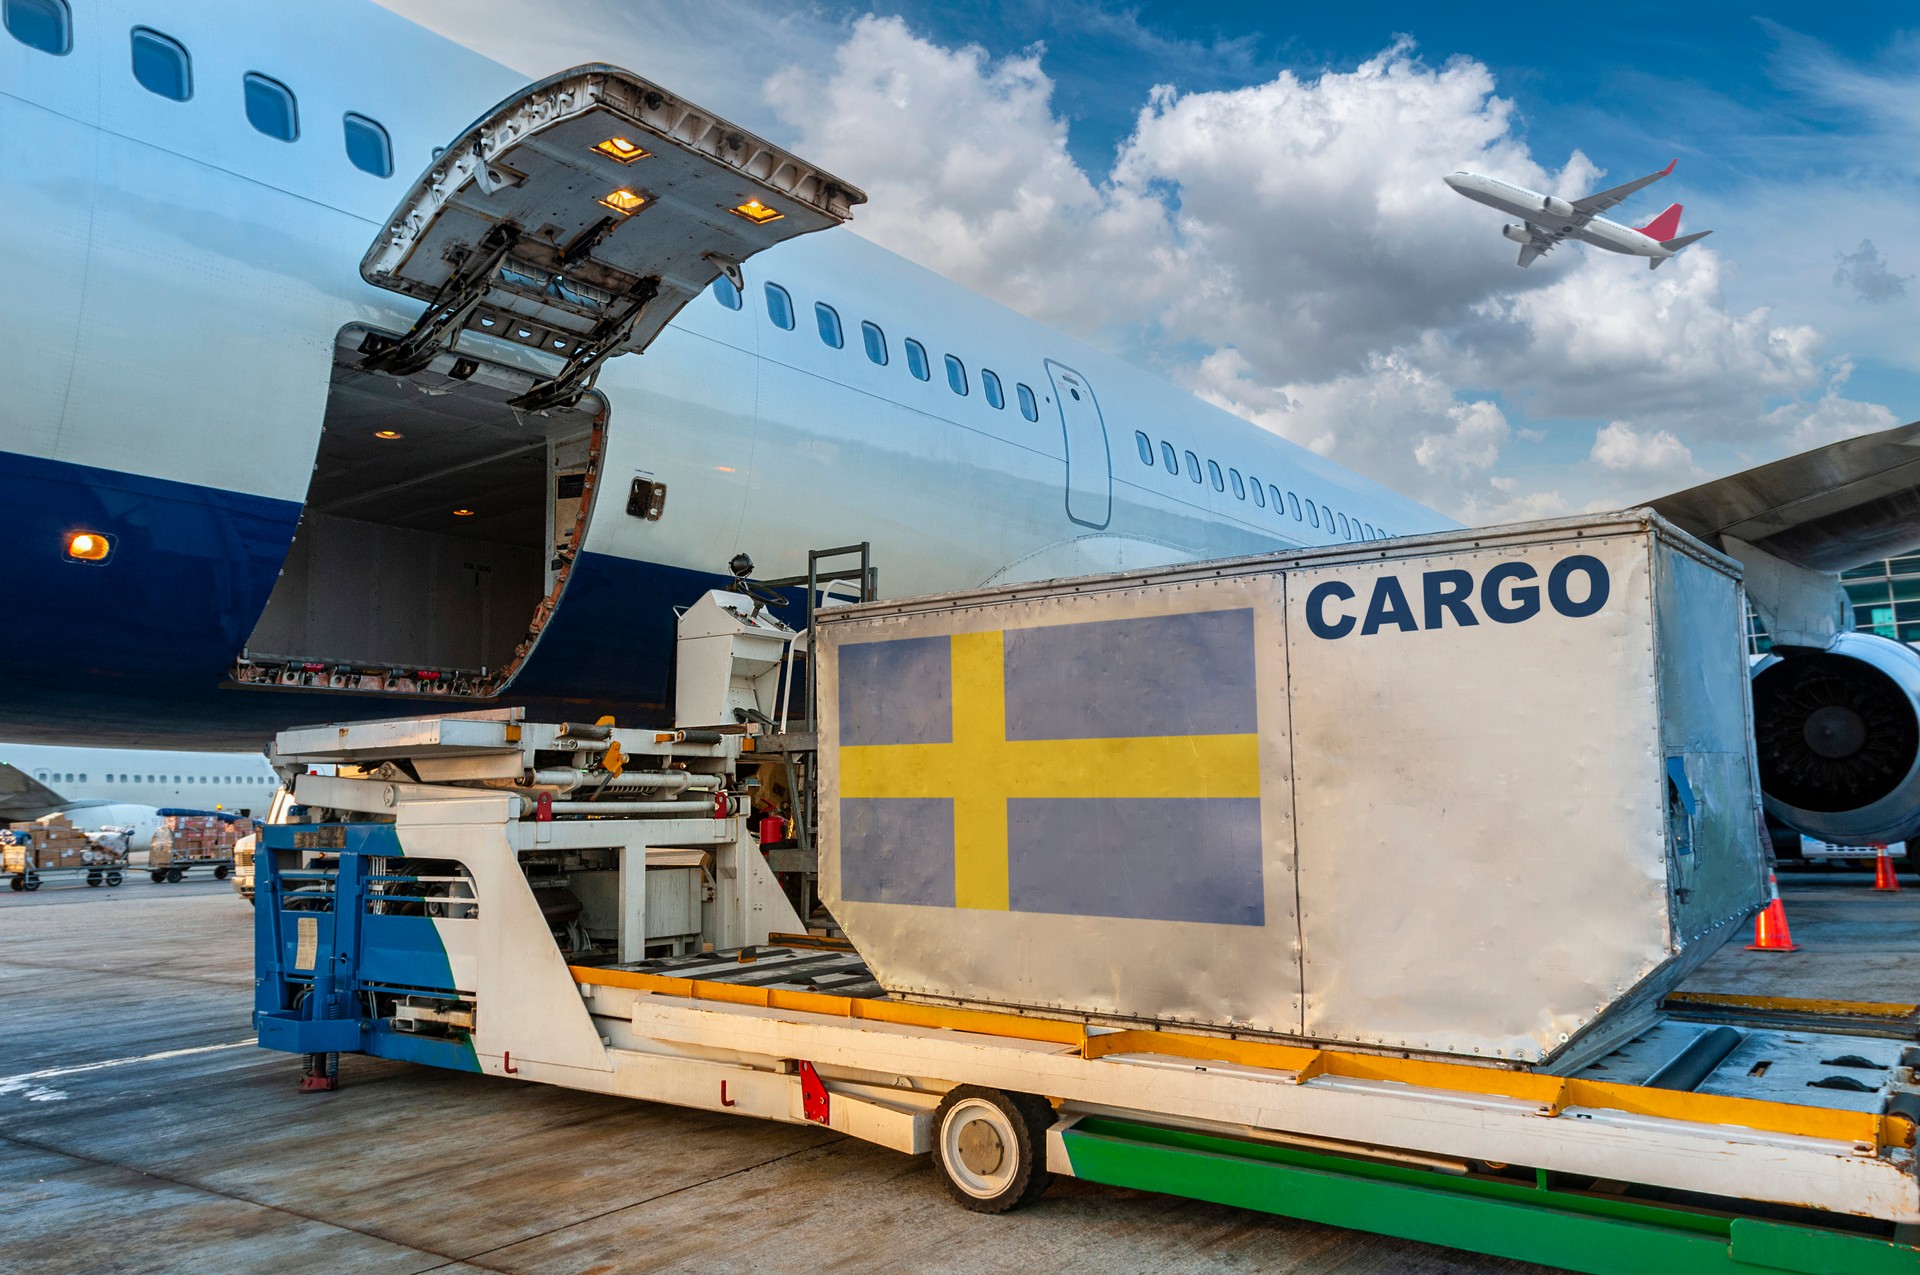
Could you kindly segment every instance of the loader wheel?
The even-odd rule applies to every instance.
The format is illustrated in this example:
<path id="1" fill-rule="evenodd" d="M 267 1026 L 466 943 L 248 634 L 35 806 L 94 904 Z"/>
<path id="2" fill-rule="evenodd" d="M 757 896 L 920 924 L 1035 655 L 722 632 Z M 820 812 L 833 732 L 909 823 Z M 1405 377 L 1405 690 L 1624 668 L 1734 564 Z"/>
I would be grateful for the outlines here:
<path id="1" fill-rule="evenodd" d="M 228 878 L 231 870 L 229 866 L 225 865 L 219 865 L 214 868 L 214 877 L 218 880 L 224 880 Z"/>
<path id="2" fill-rule="evenodd" d="M 92 887 L 97 887 L 101 886 L 103 882 L 103 878 L 101 874 L 97 872 L 91 872 L 87 874 L 86 881 L 87 886 Z"/>
<path id="3" fill-rule="evenodd" d="M 25 888 L 24 877 L 16 875 L 9 878 L 9 883 L 10 889 L 16 892 L 24 891 Z"/>
<path id="4" fill-rule="evenodd" d="M 184 878 L 184 870 L 177 868 L 171 868 L 166 871 L 165 878 L 168 883 L 180 883 Z"/>
<path id="5" fill-rule="evenodd" d="M 933 1157 L 950 1195 L 963 1207 L 979 1213 L 998 1214 L 1037 1200 L 1051 1183 L 1051 1174 L 1045 1169 L 1046 1133 L 1054 1120 L 1053 1108 L 1041 1097 L 960 1085 L 946 1095 L 936 1112 Z"/>
<path id="6" fill-rule="evenodd" d="M 122 873 L 117 872 L 109 872 L 106 876 L 106 884 L 110 887 L 119 887 L 122 883 Z"/>
<path id="7" fill-rule="evenodd" d="M 167 872 L 163 869 L 155 869 L 150 872 L 151 880 L 155 883 L 162 883 L 166 880 Z"/>
<path id="8" fill-rule="evenodd" d="M 36 876 L 25 879 L 23 887 L 26 891 L 37 891 L 40 887 L 42 883 Z"/>

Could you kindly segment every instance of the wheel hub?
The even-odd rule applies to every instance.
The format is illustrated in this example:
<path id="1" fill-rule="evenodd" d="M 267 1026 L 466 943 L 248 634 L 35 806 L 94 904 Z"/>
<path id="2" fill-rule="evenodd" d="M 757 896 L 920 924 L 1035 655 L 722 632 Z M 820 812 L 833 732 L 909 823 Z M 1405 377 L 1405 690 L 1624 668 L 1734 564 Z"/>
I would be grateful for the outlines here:
<path id="1" fill-rule="evenodd" d="M 972 1120 L 960 1130 L 957 1140 L 957 1147 L 961 1161 L 969 1171 L 984 1176 L 995 1174 L 1005 1160 L 1005 1147 L 997 1130 L 985 1120 Z"/>

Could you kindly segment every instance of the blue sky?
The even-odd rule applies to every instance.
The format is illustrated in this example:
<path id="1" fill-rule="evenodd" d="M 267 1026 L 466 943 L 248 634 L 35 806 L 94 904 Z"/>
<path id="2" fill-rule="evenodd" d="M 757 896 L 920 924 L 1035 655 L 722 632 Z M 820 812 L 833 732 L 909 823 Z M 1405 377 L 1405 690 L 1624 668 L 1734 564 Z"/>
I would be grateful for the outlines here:
<path id="1" fill-rule="evenodd" d="M 1603 15 L 1426 4 L 1109 4 L 1098 1 L 868 5 L 712 0 L 697 14 L 633 0 L 580 0 L 560 10 L 528 0 L 384 0 L 534 75 L 591 58 L 625 63 L 789 144 L 870 189 L 857 231 L 1035 317 L 1153 368 L 1210 400 L 1468 520 L 1509 518 L 1630 502 L 1834 439 L 1920 417 L 1914 211 L 1920 200 L 1920 9 L 1876 2 L 1821 6 L 1613 5 Z M 1620 210 L 1627 221 L 1682 201 L 1686 229 L 1716 232 L 1655 274 L 1642 263 L 1569 245 L 1523 272 L 1492 214 L 1440 186 L 1443 173 L 1468 166 L 1570 197 L 1652 171 L 1677 156 L 1676 175 Z"/>

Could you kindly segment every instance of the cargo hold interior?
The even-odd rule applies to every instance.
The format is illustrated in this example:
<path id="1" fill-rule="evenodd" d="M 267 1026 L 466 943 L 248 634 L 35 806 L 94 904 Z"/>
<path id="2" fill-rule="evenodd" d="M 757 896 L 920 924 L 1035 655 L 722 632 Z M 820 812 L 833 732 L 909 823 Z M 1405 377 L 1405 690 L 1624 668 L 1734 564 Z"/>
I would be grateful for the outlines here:
<path id="1" fill-rule="evenodd" d="M 590 391 L 573 406 L 528 412 L 509 403 L 534 383 L 527 371 L 468 356 L 443 353 L 425 371 L 403 378 L 358 368 L 361 329 L 349 328 L 340 335 L 319 446 L 300 524 L 279 578 L 233 672 L 236 682 L 360 689 L 484 694 L 498 687 L 548 613 L 577 547 L 582 501 L 597 454 L 595 422 L 605 414 L 604 401 Z"/>

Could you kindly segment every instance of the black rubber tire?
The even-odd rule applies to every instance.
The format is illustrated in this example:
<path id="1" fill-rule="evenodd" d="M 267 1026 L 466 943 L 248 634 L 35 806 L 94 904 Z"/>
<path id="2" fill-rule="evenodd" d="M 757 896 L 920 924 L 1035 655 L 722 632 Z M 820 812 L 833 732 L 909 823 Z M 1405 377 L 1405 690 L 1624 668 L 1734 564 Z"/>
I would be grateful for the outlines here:
<path id="1" fill-rule="evenodd" d="M 16 892 L 24 891 L 25 888 L 24 877 L 16 875 L 9 878 L 9 883 L 10 889 Z"/>
<path id="2" fill-rule="evenodd" d="M 231 870 L 228 865 L 219 865 L 214 868 L 214 877 L 218 880 L 224 880 L 229 877 Z"/>
<path id="3" fill-rule="evenodd" d="M 183 869 L 177 868 L 171 868 L 166 871 L 165 875 L 167 883 L 179 883 L 184 879 L 185 873 Z"/>
<path id="4" fill-rule="evenodd" d="M 41 881 L 36 878 L 25 880 L 23 888 L 27 891 L 37 891 L 41 885 Z"/>
<path id="5" fill-rule="evenodd" d="M 150 872 L 151 880 L 155 883 L 163 883 L 166 879 L 167 875 L 165 869 L 155 869 Z"/>
<path id="6" fill-rule="evenodd" d="M 106 877 L 106 884 L 110 887 L 119 887 L 122 883 L 122 874 L 118 872 L 109 872 Z"/>
<path id="7" fill-rule="evenodd" d="M 1054 1123 L 1053 1107 L 1043 1098 L 1031 1094 L 1011 1093 L 974 1086 L 957 1086 L 944 1097 L 934 1116 L 933 1161 L 952 1199 L 970 1211 L 986 1214 L 1000 1214 L 1033 1202 L 1051 1185 L 1052 1176 L 1045 1167 L 1047 1129 Z M 1000 1112 L 1013 1135 L 1014 1169 L 1005 1184 L 990 1196 L 966 1189 L 947 1157 L 948 1123 L 956 1108 L 982 1101 Z"/>
<path id="8" fill-rule="evenodd" d="M 86 878 L 86 884 L 90 887 L 100 887 L 103 883 L 103 877 L 98 873 L 89 873 Z"/>

